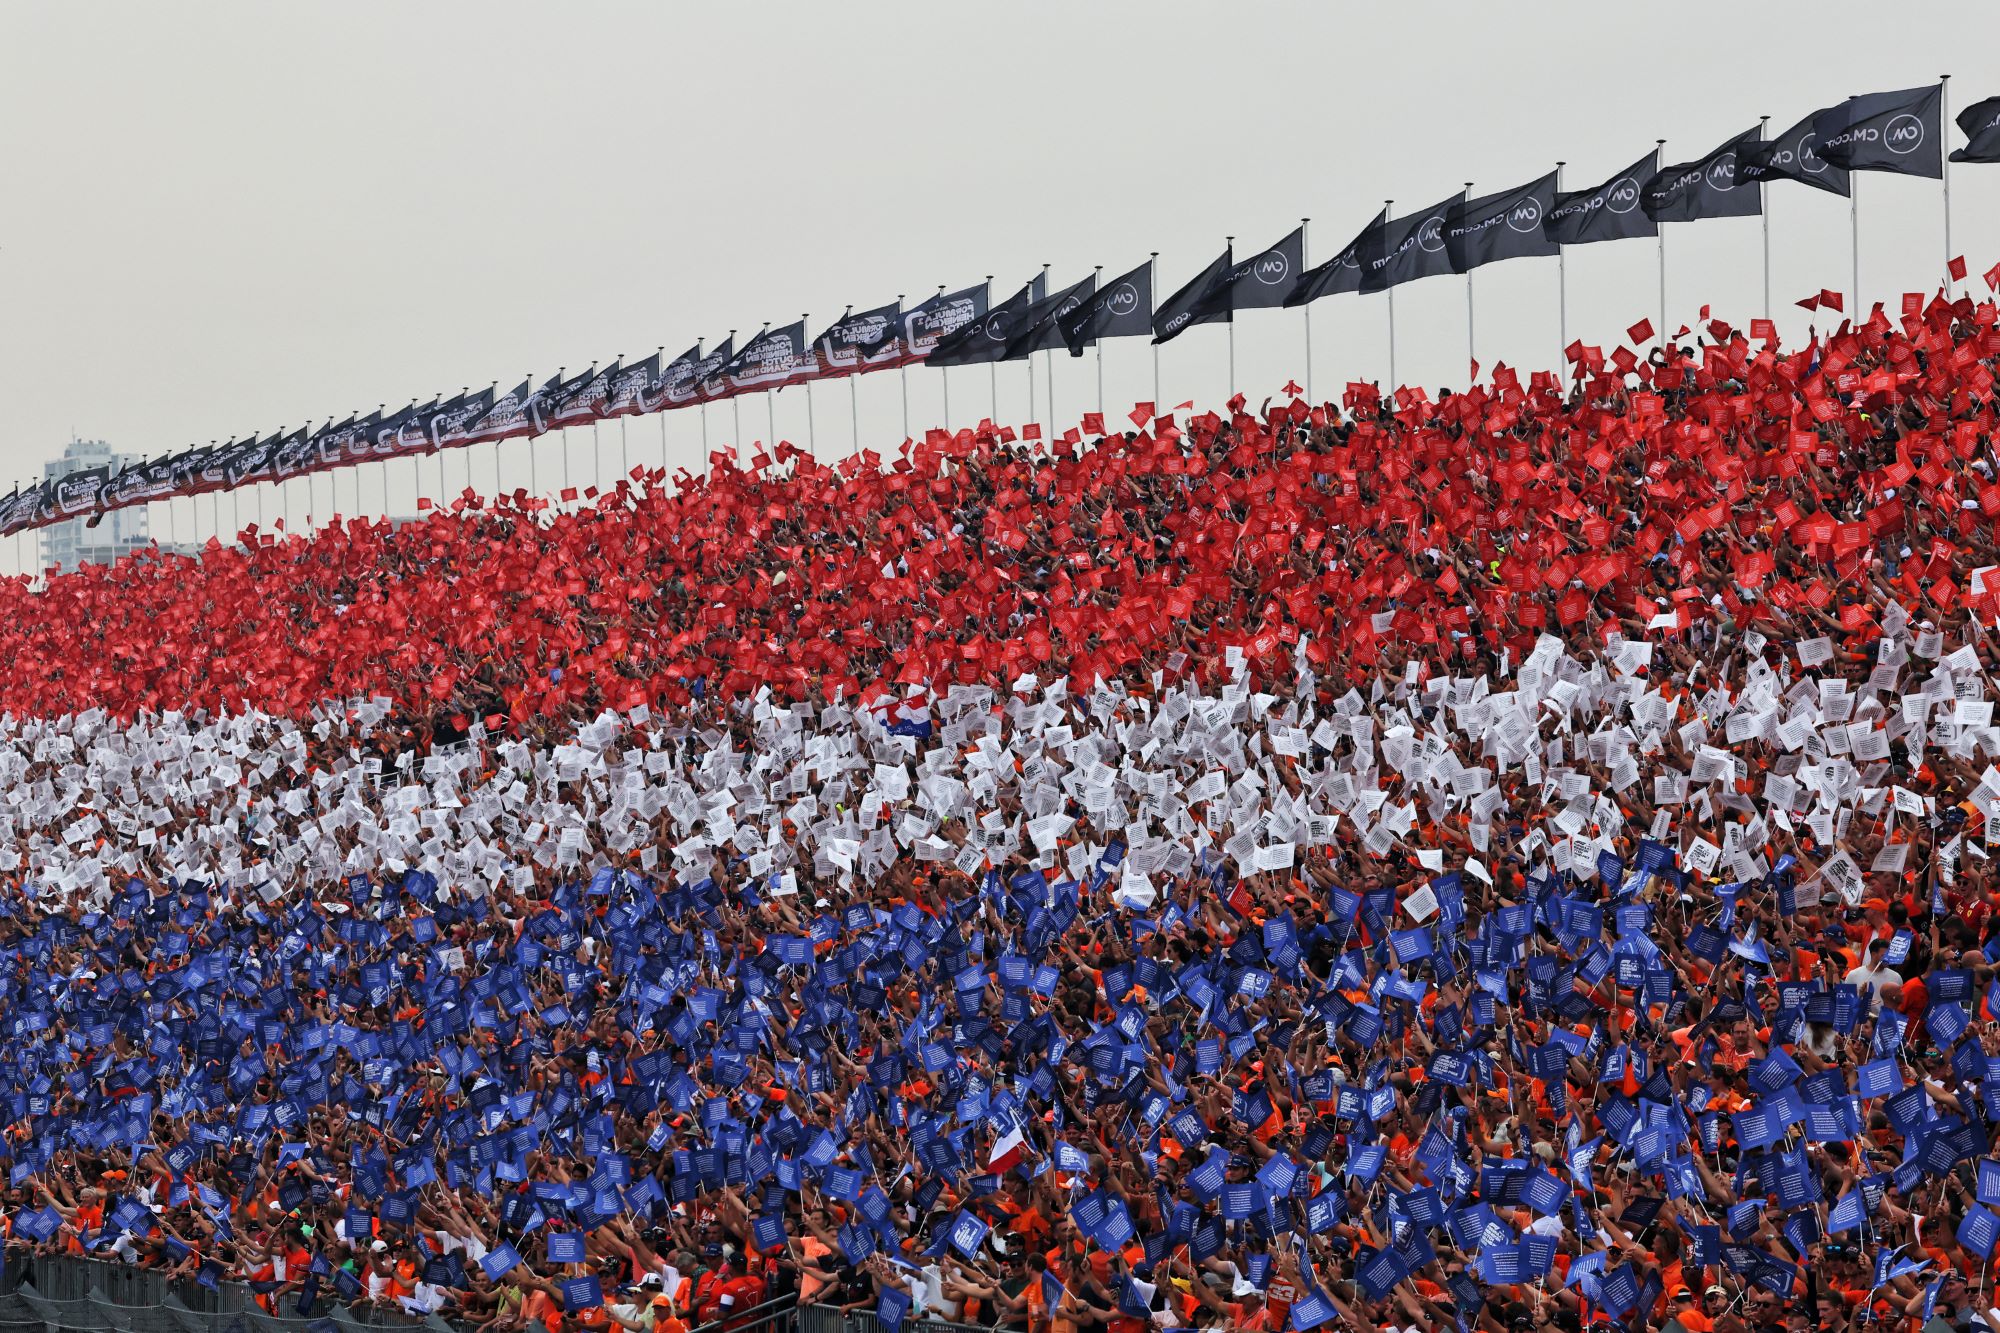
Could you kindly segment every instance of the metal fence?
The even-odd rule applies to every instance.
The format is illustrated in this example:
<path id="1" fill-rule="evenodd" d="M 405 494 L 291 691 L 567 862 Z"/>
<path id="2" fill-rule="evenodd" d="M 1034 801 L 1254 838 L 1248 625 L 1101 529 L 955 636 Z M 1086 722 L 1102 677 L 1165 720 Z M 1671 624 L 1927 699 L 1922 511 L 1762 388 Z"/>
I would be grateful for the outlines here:
<path id="1" fill-rule="evenodd" d="M 803 1306 L 796 1310 L 796 1333 L 889 1333 L 888 1328 L 871 1310 L 845 1313 L 835 1306 Z M 904 1320 L 900 1333 L 994 1333 L 992 1325 L 973 1325 L 913 1317 Z"/>
<path id="2" fill-rule="evenodd" d="M 64 1333 L 304 1333 L 310 1325 L 319 1333 L 380 1333 L 384 1330 L 425 1330 L 429 1333 L 461 1333 L 457 1327 L 442 1318 L 415 1319 L 395 1309 L 364 1304 L 349 1307 L 323 1294 L 308 1315 L 268 1313 L 256 1304 L 254 1292 L 243 1283 L 223 1282 L 211 1289 L 191 1280 L 171 1282 L 155 1271 L 124 1264 L 67 1255 L 36 1255 L 9 1261 L 0 1291 L 0 1333 L 32 1333 L 36 1330 L 60 1330 Z"/>
<path id="3" fill-rule="evenodd" d="M 289 1293 L 276 1304 L 285 1314 L 270 1314 L 256 1303 L 254 1292 L 244 1283 L 225 1281 L 210 1289 L 190 1280 L 170 1282 L 154 1270 L 98 1259 L 66 1255 L 10 1256 L 0 1283 L 0 1333 L 308 1333 L 466 1333 L 465 1328 L 441 1317 L 413 1318 L 393 1308 L 368 1304 L 344 1305 L 323 1293 L 308 1316 L 293 1314 L 296 1295 Z M 696 1329 L 693 1333 L 890 1333 L 872 1312 L 845 1313 L 832 1306 L 800 1306 L 789 1296 Z M 910 1317 L 900 1333 L 994 1333 L 991 1327 Z"/>

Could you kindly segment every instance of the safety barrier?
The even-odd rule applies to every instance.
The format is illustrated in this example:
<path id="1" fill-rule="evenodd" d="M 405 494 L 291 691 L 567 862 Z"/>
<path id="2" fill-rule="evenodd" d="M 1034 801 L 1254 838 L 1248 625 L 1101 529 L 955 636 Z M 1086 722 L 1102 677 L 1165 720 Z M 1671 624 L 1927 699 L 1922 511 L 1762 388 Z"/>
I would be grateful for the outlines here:
<path id="1" fill-rule="evenodd" d="M 153 1269 L 70 1255 L 10 1256 L 0 1288 L 0 1333 L 241 1333 L 375 1333 L 380 1330 L 425 1330 L 429 1333 L 462 1333 L 458 1326 L 436 1316 L 419 1320 L 392 1308 L 366 1304 L 345 1306 L 324 1292 L 306 1316 L 294 1313 L 296 1293 L 287 1293 L 281 1316 L 268 1313 L 256 1304 L 255 1293 L 244 1283 L 224 1281 L 211 1288 L 189 1279 L 170 1281 Z"/>
<path id="2" fill-rule="evenodd" d="M 845 1313 L 835 1306 L 806 1306 L 798 1309 L 796 1333 L 889 1333 L 888 1327 L 871 1310 Z M 902 1322 L 900 1333 L 995 1333 L 991 1325 L 974 1325 L 912 1316 Z"/>
<path id="3" fill-rule="evenodd" d="M 692 1333 L 798 1333 L 798 1309 L 796 1295 L 787 1295 L 751 1308 L 725 1319 L 698 1326 Z"/>
<path id="4" fill-rule="evenodd" d="M 296 1293 L 287 1293 L 278 1304 L 283 1314 L 266 1313 L 246 1283 L 224 1281 L 211 1288 L 188 1279 L 170 1281 L 156 1270 L 74 1255 L 23 1255 L 10 1253 L 0 1284 L 0 1333 L 385 1333 L 467 1333 L 469 1328 L 437 1316 L 418 1319 L 390 1307 L 361 1303 L 346 1306 L 323 1292 L 308 1316 L 294 1313 Z M 795 1297 L 787 1296 L 695 1329 L 693 1333 L 890 1333 L 872 1311 L 845 1313 L 833 1306 L 798 1306 Z M 991 1327 L 912 1317 L 904 1322 L 901 1333 L 993 1333 Z"/>

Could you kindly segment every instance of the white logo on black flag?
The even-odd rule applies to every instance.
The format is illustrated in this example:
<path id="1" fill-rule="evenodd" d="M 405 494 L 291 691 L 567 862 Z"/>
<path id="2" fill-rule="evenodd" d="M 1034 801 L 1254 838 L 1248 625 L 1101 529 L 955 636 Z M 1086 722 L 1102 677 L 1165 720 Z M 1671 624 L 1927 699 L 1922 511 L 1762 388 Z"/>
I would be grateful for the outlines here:
<path id="1" fill-rule="evenodd" d="M 1949 159 L 1954 162 L 1979 163 L 2000 162 L 2000 96 L 1983 100 L 1963 109 L 1955 119 L 1957 124 L 1968 140 L 1966 147 L 1952 152 Z"/>
<path id="2" fill-rule="evenodd" d="M 1757 216 L 1761 210 L 1760 192 L 1751 184 L 1737 180 L 1738 160 L 1762 148 L 1761 129 L 1754 127 L 1724 143 L 1700 159 L 1668 166 L 1655 174 L 1642 189 L 1641 205 L 1655 221 L 1691 221 L 1715 218 Z"/>
<path id="3" fill-rule="evenodd" d="M 732 333 L 720 347 L 702 356 L 695 365 L 693 375 L 698 397 L 704 400 L 712 400 L 728 397 L 731 391 L 721 376 L 723 370 L 734 358 L 734 334 Z"/>
<path id="4" fill-rule="evenodd" d="M 845 375 L 895 363 L 902 355 L 900 303 L 893 303 L 873 310 L 846 314 L 827 329 L 815 342 L 815 348 L 827 375 Z"/>
<path id="5" fill-rule="evenodd" d="M 982 283 L 958 292 L 938 294 L 904 312 L 901 319 L 903 348 L 905 360 L 926 361 L 948 339 L 989 316 L 989 285 Z M 1026 305 L 1038 297 L 1031 293 L 1035 284 L 1031 282 L 1016 299 Z"/>
<path id="6" fill-rule="evenodd" d="M 736 393 L 777 388 L 789 383 L 815 378 L 818 372 L 817 359 L 807 344 L 804 322 L 800 320 L 781 328 L 765 330 L 743 347 L 720 374 Z"/>
<path id="7" fill-rule="evenodd" d="M 700 360 L 700 348 L 698 343 L 663 367 L 648 390 L 648 412 L 693 403 L 698 398 L 698 368 Z"/>
<path id="8" fill-rule="evenodd" d="M 1144 335 L 1151 331 L 1152 308 L 1151 265 L 1149 261 L 1124 275 L 1110 281 L 1099 291 L 1058 320 L 1058 333 L 1073 356 L 1081 356 L 1085 345 L 1101 338 Z"/>
<path id="9" fill-rule="evenodd" d="M 1819 119 L 1839 110 L 1831 108 L 1811 114 L 1781 135 L 1738 157 L 1738 179 L 1746 183 L 1758 183 L 1773 179 L 1791 180 L 1844 197 L 1849 195 L 1848 169 L 1828 161 L 1820 150 Z"/>
<path id="10" fill-rule="evenodd" d="M 659 372 L 659 356 L 657 352 L 644 361 L 625 367 L 611 378 L 605 413 L 607 417 L 637 414 L 651 410 L 647 405 L 647 395 Z"/>
<path id="11" fill-rule="evenodd" d="M 1027 317 L 1045 297 L 1046 277 L 1039 275 L 1006 301 L 986 311 L 978 318 L 939 338 L 926 358 L 926 364 L 942 367 L 983 364 L 1006 359 L 1009 340 L 1024 327 Z"/>
<path id="12" fill-rule="evenodd" d="M 1656 155 L 1651 154 L 1593 189 L 1559 193 L 1544 222 L 1544 234 L 1561 246 L 1627 239 L 1651 238 L 1658 234 L 1654 220 L 1641 208 L 1643 184 L 1654 175 L 1657 165 Z"/>
<path id="13" fill-rule="evenodd" d="M 1821 153 L 1828 161 L 1851 170 L 1871 170 L 1933 178 L 1942 177 L 1941 84 L 1856 97 L 1817 116 Z"/>
<path id="14" fill-rule="evenodd" d="M 1387 220 L 1385 207 L 1349 245 L 1328 260 L 1302 274 L 1282 303 L 1287 307 L 1301 306 L 1327 295 L 1361 291 L 1364 268 L 1382 254 Z"/>
<path id="15" fill-rule="evenodd" d="M 1015 331 L 1008 336 L 1001 359 L 1021 359 L 1036 351 L 1052 349 L 1062 344 L 1061 321 L 1083 307 L 1096 292 L 1096 277 L 1094 273 L 1070 287 L 1036 302 L 1021 314 Z"/>
<path id="16" fill-rule="evenodd" d="M 1516 258 L 1556 256 L 1558 245 L 1547 237 L 1543 224 L 1555 201 L 1555 176 L 1551 174 L 1513 189 L 1454 204 L 1447 214 L 1445 237 L 1447 254 L 1454 270 L 1463 273 L 1481 265 Z"/>
<path id="17" fill-rule="evenodd" d="M 1461 199 L 1459 195 L 1427 209 L 1384 224 L 1381 252 L 1363 264 L 1361 290 L 1373 292 L 1425 277 L 1447 274 L 1453 271 L 1444 236 L 1448 211 Z"/>
<path id="18" fill-rule="evenodd" d="M 620 372 L 620 365 L 614 362 L 612 366 L 600 371 L 594 369 L 570 381 L 558 390 L 551 417 L 553 424 L 566 427 L 595 420 L 603 416 L 609 399 L 611 382 Z"/>
<path id="19" fill-rule="evenodd" d="M 1294 289 L 1303 268 L 1303 226 L 1270 247 L 1243 259 L 1232 261 L 1209 292 L 1202 297 L 1190 324 L 1232 320 L 1234 311 L 1283 306 Z"/>

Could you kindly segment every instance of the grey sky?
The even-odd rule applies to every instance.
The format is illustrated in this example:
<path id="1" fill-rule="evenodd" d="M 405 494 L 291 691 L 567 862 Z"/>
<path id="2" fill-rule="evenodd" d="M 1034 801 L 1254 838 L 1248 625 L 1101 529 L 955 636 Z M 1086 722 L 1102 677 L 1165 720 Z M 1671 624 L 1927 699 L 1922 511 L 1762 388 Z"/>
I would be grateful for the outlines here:
<path id="1" fill-rule="evenodd" d="M 1820 2 L 1749 6 L 1125 4 L 898 5 L 565 3 L 0 3 L 0 488 L 34 472 L 75 431 L 144 454 L 592 362 L 776 323 L 994 278 L 1009 291 L 1048 261 L 1055 281 L 1126 269 L 1158 249 L 1162 296 L 1215 255 L 1226 232 L 1257 248 L 1311 215 L 1311 261 L 1344 244 L 1389 197 L 1414 210 L 1474 181 L 1481 192 L 1520 183 L 1564 157 L 1572 189 L 1609 176 L 1666 136 L 1669 160 L 1697 155 L 1770 113 L 1774 131 L 1842 96 L 1952 78 L 1952 110 L 1999 91 L 2000 6 Z M 1936 281 L 1943 258 L 1937 183 L 1860 175 L 1863 294 L 1878 298 Z M 1668 227 L 1669 314 L 1686 321 L 1703 300 L 1740 321 L 1761 313 L 1760 223 L 1745 219 Z M 1796 296 L 1850 283 L 1847 203 L 1782 183 L 1771 190 L 1773 294 L 1787 332 L 1804 331 Z M 1493 265 L 1476 275 L 1479 359 L 1542 367 L 1556 357 L 1556 262 Z M 1608 344 L 1658 306 L 1655 245 L 1633 242 L 1572 249 L 1568 265 L 1571 335 Z M 1396 291 L 1399 378 L 1437 386 L 1465 376 L 1465 280 L 1438 277 Z M 1312 307 L 1315 388 L 1387 374 L 1386 300 L 1337 296 Z M 1300 314 L 1273 310 L 1240 318 L 1237 381 L 1254 401 L 1304 373 Z M 1954 242 L 1977 274 L 1999 258 L 2000 167 L 1953 171 Z M 1225 397 L 1227 331 L 1218 325 L 1186 334 L 1161 355 L 1165 403 Z M 1106 405 L 1115 413 L 1152 394 L 1152 353 L 1136 338 L 1105 346 Z M 631 461 L 696 463 L 699 415 L 627 426 Z M 902 438 L 898 375 L 858 382 L 865 444 Z M 1056 410 L 1067 423 L 1096 405 L 1096 359 L 1057 357 Z M 814 390 L 821 455 L 849 448 L 849 388 Z M 950 372 L 954 423 L 988 414 L 994 378 L 977 367 Z M 942 418 L 939 372 L 909 374 L 913 425 Z M 1026 370 L 999 369 L 1000 421 L 1028 419 Z M 809 431 L 803 391 L 777 399 L 777 433 L 803 443 Z M 529 480 L 526 445 L 499 455 L 508 487 Z M 768 434 L 762 400 L 742 405 L 745 440 Z M 536 451 L 545 489 L 561 468 L 555 440 Z M 409 465 L 396 464 L 392 505 L 410 506 Z M 492 448 L 471 460 L 477 485 L 492 487 Z M 571 438 L 572 469 L 587 476 L 588 436 Z M 713 441 L 732 435 L 725 407 L 709 409 Z M 599 438 L 609 474 L 620 446 L 614 425 Z M 379 511 L 380 477 L 365 477 L 361 503 Z"/>

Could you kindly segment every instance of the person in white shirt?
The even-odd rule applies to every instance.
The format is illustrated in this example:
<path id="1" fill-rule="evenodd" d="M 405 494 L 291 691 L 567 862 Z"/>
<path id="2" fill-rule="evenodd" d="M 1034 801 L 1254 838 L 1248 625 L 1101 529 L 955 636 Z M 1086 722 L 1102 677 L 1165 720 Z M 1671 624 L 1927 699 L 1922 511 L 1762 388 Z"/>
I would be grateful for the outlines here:
<path id="1" fill-rule="evenodd" d="M 1902 980 L 1897 973 L 1883 965 L 1888 941 L 1878 938 L 1868 942 L 1865 962 L 1849 970 L 1844 979 L 1846 983 L 1854 985 L 1861 991 L 1864 1002 L 1872 1003 L 1886 985 Z"/>

